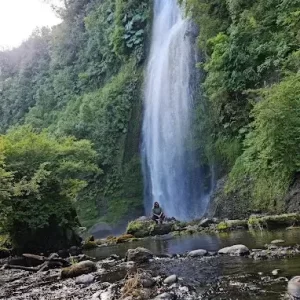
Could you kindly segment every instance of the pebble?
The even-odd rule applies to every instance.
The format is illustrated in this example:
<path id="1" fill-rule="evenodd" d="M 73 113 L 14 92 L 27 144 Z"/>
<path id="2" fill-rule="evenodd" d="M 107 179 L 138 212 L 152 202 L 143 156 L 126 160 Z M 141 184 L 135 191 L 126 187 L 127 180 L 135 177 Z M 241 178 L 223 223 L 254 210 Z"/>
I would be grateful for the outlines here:
<path id="1" fill-rule="evenodd" d="M 282 271 L 279 269 L 275 269 L 272 271 L 272 275 L 276 276 Z"/>
<path id="2" fill-rule="evenodd" d="M 159 295 L 153 300 L 172 300 L 174 299 L 173 295 L 172 295 L 168 293 L 164 293 Z"/>
<path id="3" fill-rule="evenodd" d="M 271 244 L 276 244 L 274 245 L 278 244 L 282 244 L 286 242 L 285 241 L 280 239 L 275 240 L 271 241 Z"/>
<path id="4" fill-rule="evenodd" d="M 178 279 L 176 275 L 172 275 L 168 277 L 164 280 L 164 284 L 170 285 L 176 282 L 177 282 Z"/>

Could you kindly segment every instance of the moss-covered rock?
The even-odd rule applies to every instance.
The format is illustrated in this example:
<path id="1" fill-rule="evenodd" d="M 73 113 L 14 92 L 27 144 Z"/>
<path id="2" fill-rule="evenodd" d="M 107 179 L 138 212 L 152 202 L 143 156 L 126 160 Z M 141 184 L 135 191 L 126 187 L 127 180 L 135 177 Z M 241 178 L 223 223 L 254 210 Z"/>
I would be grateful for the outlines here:
<path id="1" fill-rule="evenodd" d="M 225 231 L 229 230 L 229 228 L 228 224 L 224 221 L 223 221 L 218 224 L 217 225 L 216 229 L 219 231 Z"/>
<path id="2" fill-rule="evenodd" d="M 133 235 L 129 234 L 126 234 L 122 235 L 116 238 L 116 243 L 118 244 L 127 242 L 133 239 L 134 237 Z"/>
<path id="3" fill-rule="evenodd" d="M 140 238 L 150 236 L 150 227 L 151 227 L 155 226 L 155 222 L 150 220 L 140 221 L 142 220 L 137 220 L 133 221 L 128 224 L 126 233 L 129 234 L 133 235 L 135 237 Z"/>
<path id="4" fill-rule="evenodd" d="M 181 231 L 185 230 L 186 226 L 188 226 L 188 223 L 187 222 L 183 222 L 177 221 L 173 224 L 172 231 Z"/>
<path id="5" fill-rule="evenodd" d="M 140 238 L 149 236 L 162 235 L 170 233 L 173 229 L 174 223 L 170 222 L 171 223 L 156 224 L 154 221 L 150 220 L 136 220 L 129 223 L 127 229 L 126 233 L 135 236 L 133 237 Z"/>
<path id="6" fill-rule="evenodd" d="M 256 228 L 263 229 L 261 228 L 270 229 L 274 229 L 300 225 L 300 214 L 294 213 L 290 214 L 275 215 L 267 216 L 256 216 L 254 215 L 249 218 L 248 222 L 248 226 L 251 228 Z"/>
<path id="7" fill-rule="evenodd" d="M 200 225 L 188 225 L 187 227 L 186 225 L 185 231 L 190 234 L 194 234 L 200 231 L 201 230 L 199 226 Z"/>
<path id="8" fill-rule="evenodd" d="M 248 229 L 248 221 L 246 220 L 225 220 L 227 221 L 223 221 L 218 224 L 217 223 L 216 229 L 219 231 L 224 231 L 238 229 Z"/>
<path id="9" fill-rule="evenodd" d="M 83 250 L 90 250 L 98 247 L 98 244 L 94 241 L 88 241 L 84 243 L 82 247 Z"/>
<path id="10" fill-rule="evenodd" d="M 84 274 L 89 274 L 89 273 L 97 271 L 97 267 L 95 263 L 91 261 L 84 261 L 75 264 L 69 267 L 61 269 L 61 279 L 63 279 L 77 277 Z"/>

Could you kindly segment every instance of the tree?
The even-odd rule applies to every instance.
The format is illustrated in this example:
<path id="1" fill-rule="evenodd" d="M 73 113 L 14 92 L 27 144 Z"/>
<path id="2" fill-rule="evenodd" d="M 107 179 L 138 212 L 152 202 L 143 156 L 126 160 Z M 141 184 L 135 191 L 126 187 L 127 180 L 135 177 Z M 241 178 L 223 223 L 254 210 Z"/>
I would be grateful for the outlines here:
<path id="1" fill-rule="evenodd" d="M 1 137 L 0 144 L 2 148 L 1 154 L 3 158 L 2 169 L 0 169 L 0 182 L 6 182 L 5 192 L 0 199 L 0 211 L 1 227 L 9 234 L 13 244 L 17 249 L 30 251 L 55 250 L 78 243 L 77 237 L 74 233 L 74 228 L 79 225 L 73 204 L 79 192 L 86 186 L 86 180 L 99 172 L 95 163 L 96 154 L 92 147 L 91 143 L 85 140 L 77 141 L 70 137 L 55 139 L 45 131 L 37 133 L 29 126 L 13 129 L 6 135 Z"/>

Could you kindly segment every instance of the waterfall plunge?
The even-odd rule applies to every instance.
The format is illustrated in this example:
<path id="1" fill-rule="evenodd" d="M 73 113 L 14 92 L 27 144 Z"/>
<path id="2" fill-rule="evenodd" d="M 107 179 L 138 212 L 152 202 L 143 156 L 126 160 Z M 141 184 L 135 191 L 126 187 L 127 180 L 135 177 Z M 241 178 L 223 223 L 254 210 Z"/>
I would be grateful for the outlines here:
<path id="1" fill-rule="evenodd" d="M 154 17 L 151 49 L 146 77 L 145 96 L 145 108 L 143 130 L 143 140 L 144 174 L 147 192 L 145 206 L 148 214 L 154 201 L 158 201 L 162 206 L 168 217 L 175 217 L 182 220 L 201 215 L 204 211 L 200 187 L 201 177 L 199 172 L 195 172 L 193 166 L 195 162 L 192 152 L 188 150 L 188 146 L 191 141 L 191 121 L 193 108 L 192 98 L 191 79 L 195 65 L 193 48 L 188 33 L 190 26 L 189 21 L 184 19 L 176 0 L 154 0 Z"/>

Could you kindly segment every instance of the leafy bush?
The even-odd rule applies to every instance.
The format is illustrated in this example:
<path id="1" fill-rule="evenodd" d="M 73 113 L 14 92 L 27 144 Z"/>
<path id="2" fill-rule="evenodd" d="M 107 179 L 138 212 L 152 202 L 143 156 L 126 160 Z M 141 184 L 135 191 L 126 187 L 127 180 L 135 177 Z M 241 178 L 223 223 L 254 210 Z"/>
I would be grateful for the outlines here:
<path id="1" fill-rule="evenodd" d="M 46 132 L 36 133 L 31 127 L 25 126 L 10 131 L 7 135 L 0 137 L 0 144 L 2 159 L 2 167 L 0 175 L 0 181 L 6 183 L 0 196 L 0 227 L 9 234 L 14 247 L 20 250 L 32 251 L 57 249 L 79 243 L 73 230 L 78 224 L 77 215 L 72 203 L 76 198 L 78 194 L 87 184 L 87 179 L 95 175 L 99 170 L 95 163 L 96 159 L 96 153 L 92 148 L 91 143 L 85 140 L 77 141 L 70 137 L 55 139 Z"/>
<path id="2" fill-rule="evenodd" d="M 111 38 L 114 52 L 120 57 L 126 60 L 132 53 L 138 61 L 142 61 L 144 58 L 144 47 L 146 40 L 148 32 L 148 21 L 150 17 L 150 12 L 151 10 L 150 5 L 151 1 L 131 0 L 116 0 L 114 30 L 113 30 Z"/>

